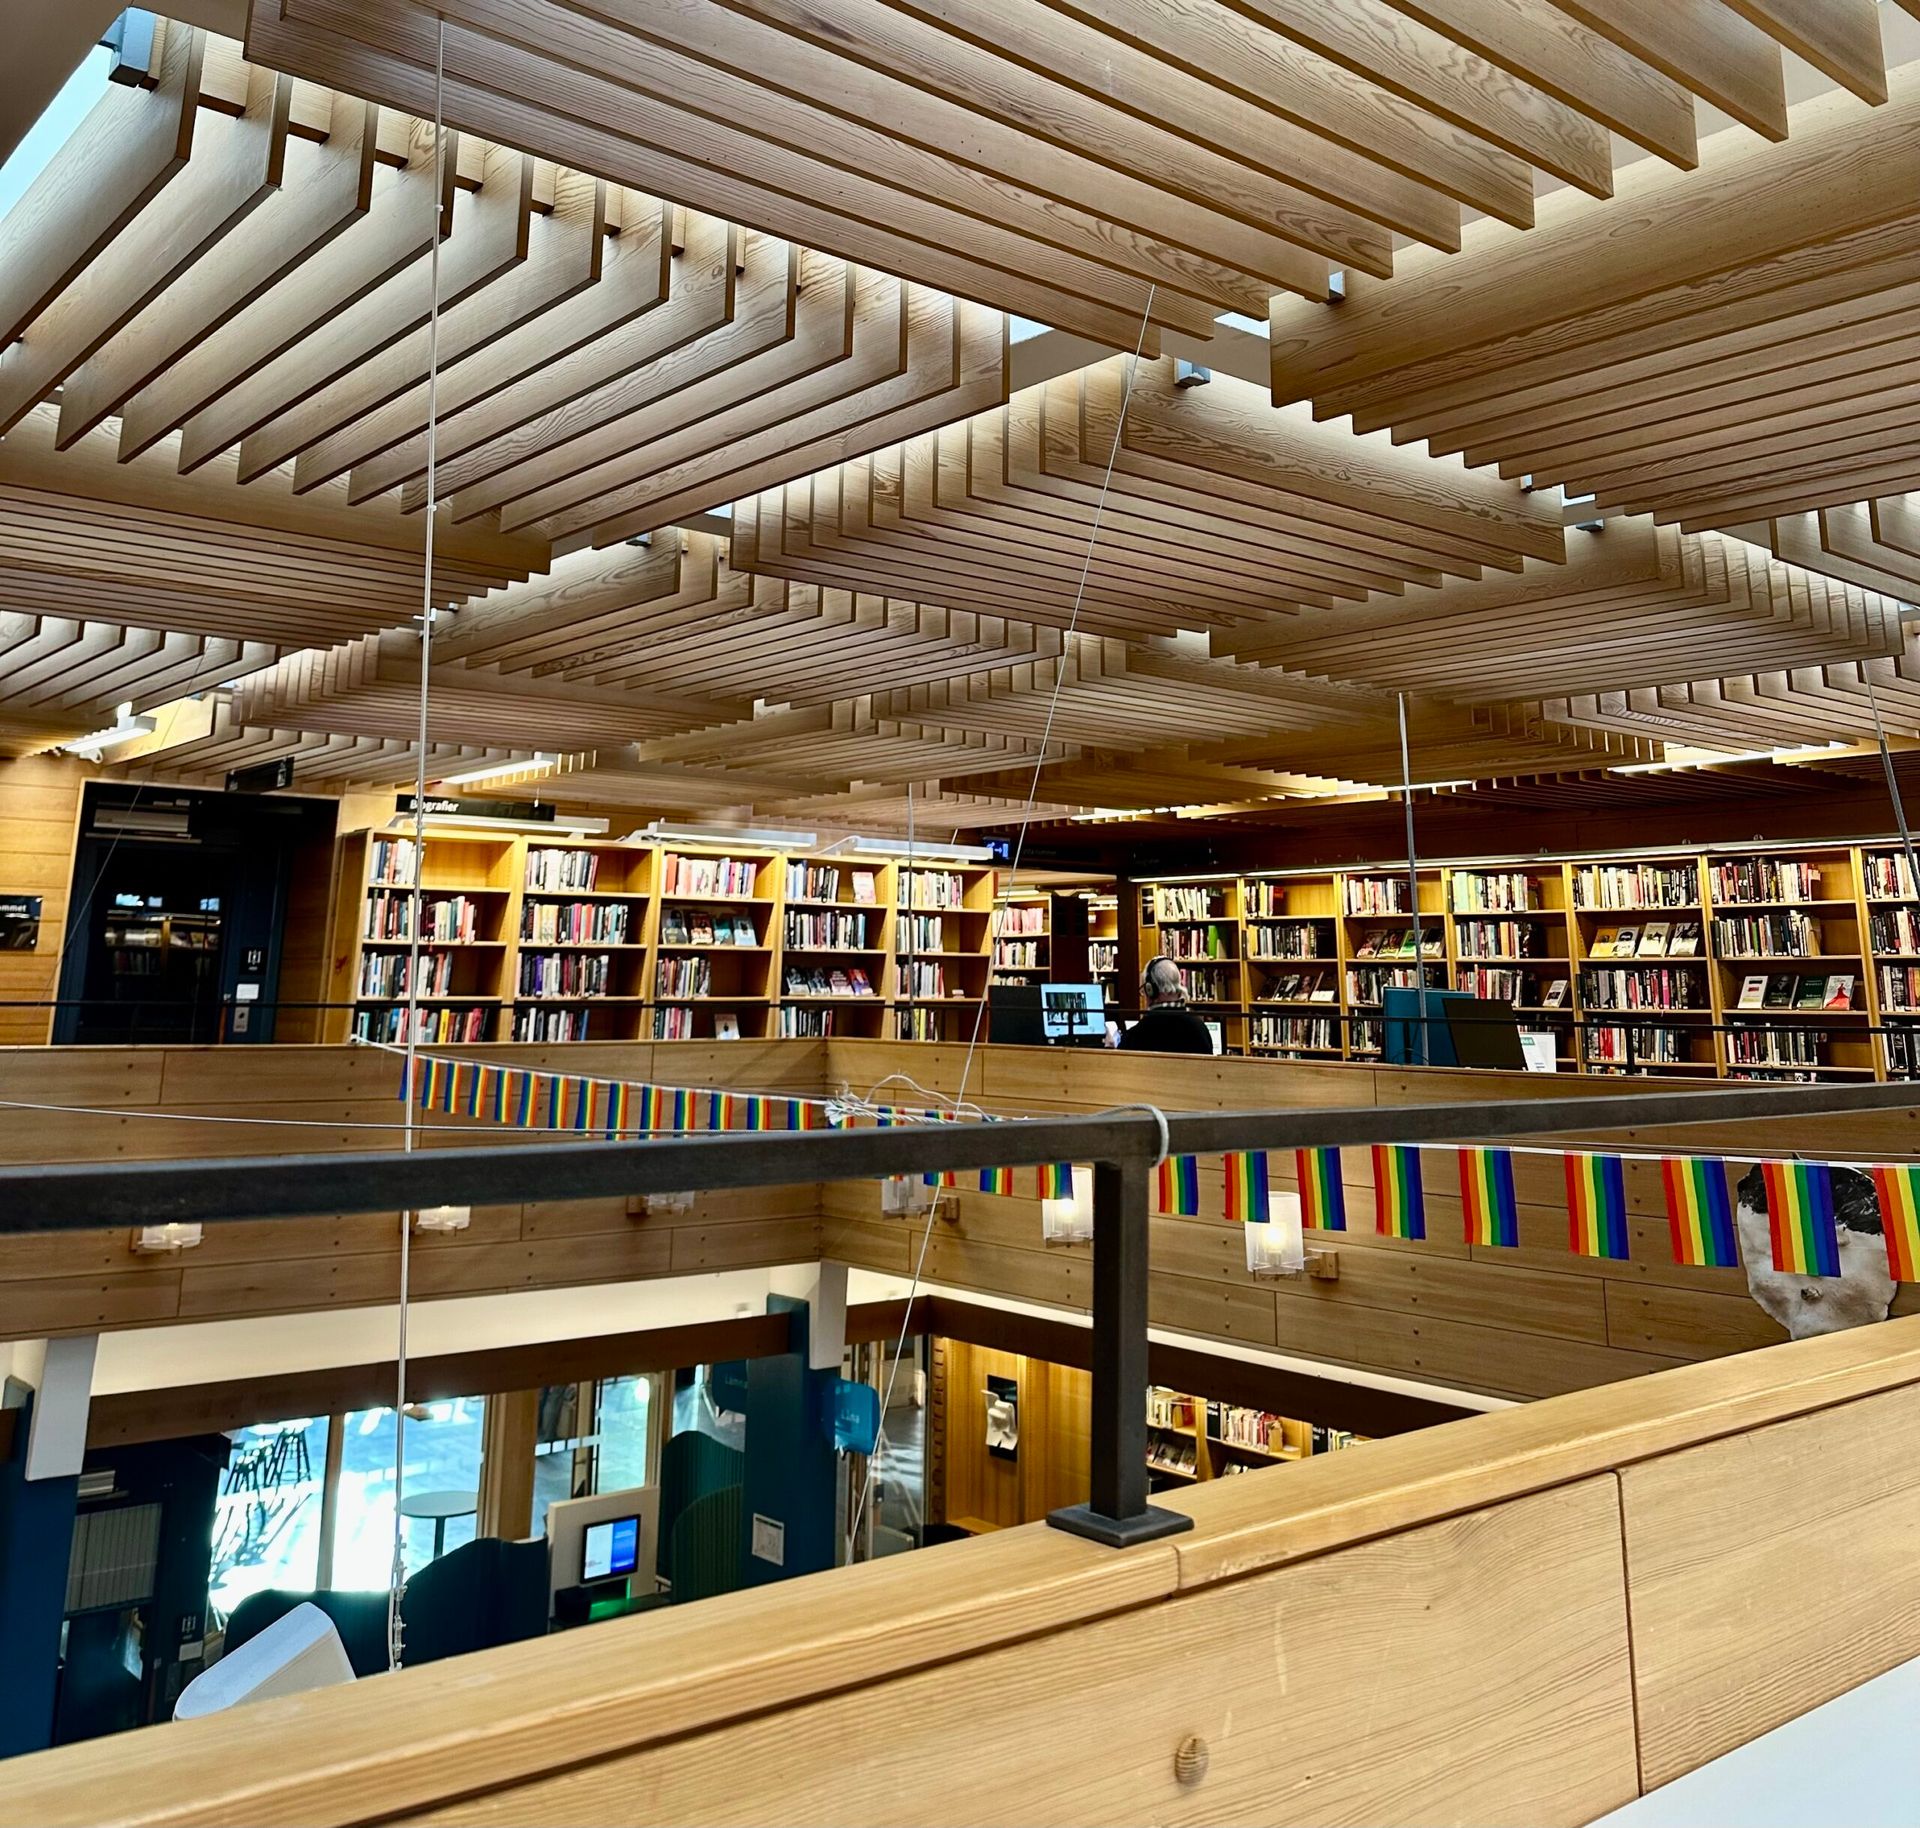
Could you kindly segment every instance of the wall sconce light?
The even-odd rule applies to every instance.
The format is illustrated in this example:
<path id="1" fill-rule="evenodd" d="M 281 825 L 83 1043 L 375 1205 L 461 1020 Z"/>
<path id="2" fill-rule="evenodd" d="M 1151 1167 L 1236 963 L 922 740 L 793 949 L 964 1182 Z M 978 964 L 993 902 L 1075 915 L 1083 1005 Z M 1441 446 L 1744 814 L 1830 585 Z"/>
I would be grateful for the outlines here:
<path id="1" fill-rule="evenodd" d="M 1043 1198 L 1041 1202 L 1043 1241 L 1049 1246 L 1091 1242 L 1093 1235 L 1092 1171 L 1089 1166 L 1076 1164 L 1071 1167 L 1072 1193 L 1069 1198 Z"/>
<path id="2" fill-rule="evenodd" d="M 1301 1203 L 1297 1193 L 1274 1189 L 1269 1192 L 1269 1220 L 1264 1223 L 1250 1223 L 1244 1226 L 1247 1270 L 1253 1275 L 1265 1277 L 1298 1275 L 1305 1270 L 1305 1260 Z"/>
<path id="3" fill-rule="evenodd" d="M 166 1254 L 196 1247 L 203 1242 L 203 1226 L 198 1223 L 166 1223 L 161 1225 L 142 1227 L 134 1233 L 130 1248 L 137 1254 Z"/>
<path id="4" fill-rule="evenodd" d="M 672 1191 L 630 1195 L 627 1209 L 629 1217 L 646 1218 L 688 1213 L 694 1205 L 695 1195 L 693 1191 Z"/>
<path id="5" fill-rule="evenodd" d="M 414 1219 L 415 1233 L 437 1233 L 462 1231 L 470 1226 L 471 1208 L 467 1206 L 442 1205 L 416 1211 Z"/>
<path id="6" fill-rule="evenodd" d="M 881 1208 L 883 1216 L 903 1218 L 924 1214 L 933 1206 L 936 1189 L 917 1176 L 888 1176 L 881 1181 Z"/>

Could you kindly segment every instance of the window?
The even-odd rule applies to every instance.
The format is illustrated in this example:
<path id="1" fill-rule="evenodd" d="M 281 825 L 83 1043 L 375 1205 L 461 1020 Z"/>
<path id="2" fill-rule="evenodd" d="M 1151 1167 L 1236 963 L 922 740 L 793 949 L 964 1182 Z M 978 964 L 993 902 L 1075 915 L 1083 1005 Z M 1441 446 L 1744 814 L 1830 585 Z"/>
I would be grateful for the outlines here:
<path id="1" fill-rule="evenodd" d="M 533 1531 L 544 1534 L 548 1506 L 555 1501 L 622 1490 L 650 1482 L 649 1421 L 654 1377 L 642 1374 L 543 1389 L 535 1447 Z"/>
<path id="2" fill-rule="evenodd" d="M 307 1591 L 317 1584 L 322 1495 L 329 1422 L 325 1417 L 254 1426 L 234 1432 L 233 1448 L 215 1505 L 209 1603 L 223 1618 L 248 1594 L 273 1587 Z"/>
<path id="3" fill-rule="evenodd" d="M 482 1457 L 484 1398 L 464 1397 L 409 1407 L 404 1435 L 405 1455 L 403 1502 L 409 1509 L 440 1513 L 410 1515 L 405 1522 L 404 1553 L 407 1570 L 416 1571 L 440 1552 L 474 1539 Z M 380 1589 L 388 1585 L 392 1557 L 395 1411 L 385 1407 L 350 1413 L 344 1420 L 332 1587 L 347 1589 Z"/>

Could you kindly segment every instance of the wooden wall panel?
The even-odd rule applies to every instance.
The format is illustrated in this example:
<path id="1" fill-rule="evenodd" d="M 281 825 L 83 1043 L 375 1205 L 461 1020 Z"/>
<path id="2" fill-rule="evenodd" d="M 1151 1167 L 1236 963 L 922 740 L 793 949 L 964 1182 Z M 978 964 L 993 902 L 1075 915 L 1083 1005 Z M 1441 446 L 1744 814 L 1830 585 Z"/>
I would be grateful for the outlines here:
<path id="1" fill-rule="evenodd" d="M 1582 1823 L 1636 1794 L 1633 1710 L 1615 1480 L 1604 1476 L 999 1651 L 459 1804 L 458 1820 L 531 1824 L 605 1820 L 846 1822 L 1293 1821 Z M 1190 1733 L 1208 1745 L 1205 1780 L 1190 1790 L 1175 1779 L 1173 1752 Z M 969 1747 L 985 1722 L 991 1722 L 992 1748 Z M 864 1755 L 849 1763 L 843 1748 L 858 1739 Z"/>
<path id="2" fill-rule="evenodd" d="M 1866 1398 L 1626 1468 L 1621 1478 L 1644 1786 L 1657 1787 L 1915 1655 L 1920 1643 L 1920 1567 L 1911 1550 L 1920 1530 L 1920 1468 L 1911 1389 Z"/>
<path id="3" fill-rule="evenodd" d="M 83 783 L 95 772 L 76 758 L 54 755 L 17 759 L 0 768 L 0 895 L 26 894 L 42 896 L 42 916 L 37 949 L 29 953 L 0 952 L 0 1045 L 41 1044 L 49 1039 L 51 1012 L 48 1008 L 16 1008 L 3 1005 L 49 1001 L 55 994 L 66 921 Z"/>

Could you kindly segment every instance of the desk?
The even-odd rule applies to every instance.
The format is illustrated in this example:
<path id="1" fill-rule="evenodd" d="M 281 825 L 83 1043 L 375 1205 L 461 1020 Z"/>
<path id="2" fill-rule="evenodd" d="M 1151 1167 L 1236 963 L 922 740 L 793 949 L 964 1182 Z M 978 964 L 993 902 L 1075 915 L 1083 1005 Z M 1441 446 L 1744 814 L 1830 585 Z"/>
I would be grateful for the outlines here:
<path id="1" fill-rule="evenodd" d="M 411 1520 L 431 1520 L 433 1524 L 433 1558 L 438 1559 L 444 1552 L 446 1525 L 453 1518 L 474 1514 L 477 1510 L 477 1490 L 435 1490 L 404 1496 L 399 1505 L 400 1515 Z"/>

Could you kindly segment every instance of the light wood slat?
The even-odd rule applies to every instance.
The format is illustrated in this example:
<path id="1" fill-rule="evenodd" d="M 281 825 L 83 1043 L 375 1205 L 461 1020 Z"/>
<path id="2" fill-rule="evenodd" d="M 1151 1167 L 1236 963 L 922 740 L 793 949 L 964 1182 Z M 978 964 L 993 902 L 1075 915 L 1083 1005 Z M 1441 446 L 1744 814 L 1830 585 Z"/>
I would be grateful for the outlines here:
<path id="1" fill-rule="evenodd" d="M 766 182 L 695 162 L 684 155 L 685 121 L 659 121 L 661 111 L 627 90 L 616 99 L 604 83 L 577 101 L 583 118 L 568 129 L 571 163 L 621 182 L 669 194 L 702 209 L 964 295 L 991 294 L 995 303 L 1048 323 L 1073 326 L 1111 346 L 1132 342 L 1139 318 L 1114 307 L 1112 279 L 1086 266 L 1074 278 L 1087 289 L 1069 293 L 1051 277 L 1027 277 L 1042 255 L 1033 243 L 983 230 L 1000 259 L 988 284 L 983 264 L 952 250 L 969 244 L 958 223 L 927 206 L 886 209 L 870 181 L 823 169 L 799 196 L 772 197 L 771 183 L 794 178 L 791 162 L 743 145 L 743 158 Z M 449 73 L 473 68 L 474 76 L 448 75 L 447 115 L 507 143 L 537 143 L 546 137 L 542 108 L 525 96 L 535 74 L 524 59 L 462 28 L 448 31 Z M 360 51 L 344 54 L 336 41 L 286 20 L 267 37 L 257 22 L 254 35 L 275 47 L 273 57 L 423 106 L 432 91 L 431 68 Z M 1212 315 L 1184 307 L 1169 293 L 1153 306 L 1155 318 L 1205 334 Z M 586 80 L 548 69 L 540 86 L 573 94 Z M 903 233 L 883 224 L 901 213 L 913 219 Z"/>
<path id="2" fill-rule="evenodd" d="M 431 131 L 400 115 L 407 132 L 408 163 L 378 188 L 370 211 L 279 283 L 265 291 L 126 402 L 121 415 L 120 442 L 124 458 L 135 457 L 208 408 L 291 347 L 335 311 L 372 290 L 424 252 L 432 239 L 434 202 Z M 457 169 L 457 141 L 450 137 L 439 205 L 444 218 L 451 216 Z"/>
<path id="3" fill-rule="evenodd" d="M 1613 131 L 1685 168 L 1697 163 L 1697 137 L 1692 100 L 1683 87 L 1559 10 L 1548 0 L 1405 0 L 1398 8 L 1573 107 L 1599 120 Z"/>
<path id="4" fill-rule="evenodd" d="M 600 181 L 567 171 L 560 175 L 552 207 L 524 222 L 525 252 L 521 259 L 460 297 L 444 298 L 438 335 L 439 360 L 452 375 L 466 362 L 488 363 L 496 343 L 599 281 L 605 237 L 605 187 Z M 356 421 L 414 386 L 427 366 L 428 330 L 421 324 L 368 358 L 354 362 L 321 388 L 244 439 L 240 472 L 244 481 L 306 452 L 336 427 Z M 311 487 L 340 473 L 341 465 L 325 474 L 296 475 L 296 487 Z"/>
<path id="5" fill-rule="evenodd" d="M 261 449 L 251 434 L 347 371 L 377 356 L 424 323 L 433 297 L 429 263 L 416 258 L 371 291 L 337 311 L 186 421 L 182 427 L 181 462 L 187 469 L 240 441 L 239 479 L 246 482 L 276 466 L 274 449 Z M 441 303 L 448 310 L 526 259 L 529 247 L 533 167 L 531 159 L 510 149 L 491 147 L 486 155 L 485 176 L 476 194 L 456 193 L 440 260 Z"/>
<path id="6" fill-rule="evenodd" d="M 1212 82 L 1228 74 L 1235 89 L 1251 94 L 1264 105 L 1453 198 L 1520 227 L 1532 224 L 1533 186 L 1525 164 L 1437 116 L 1414 107 L 1392 91 L 1360 79 L 1343 66 L 1280 38 L 1225 6 L 1196 7 L 1183 0 L 1048 0 L 1057 10 L 1075 13 Z"/>
<path id="7" fill-rule="evenodd" d="M 236 121 L 203 116 L 193 129 L 213 142 L 76 277 L 27 327 L 23 338 L 0 355 L 0 433 L 6 432 L 144 307 L 190 262 L 216 255 L 220 244 L 276 190 L 283 179 L 292 80 L 255 67 L 248 72 L 245 110 Z"/>
<path id="8" fill-rule="evenodd" d="M 1232 300 L 1266 277 L 1272 286 L 1314 276 L 1301 262 L 1298 246 L 1246 221 L 1174 196 L 1153 174 L 1139 177 L 1062 149 L 1048 162 L 1045 192 L 1029 188 L 1030 144 L 1018 129 L 814 44 L 699 0 L 664 8 L 631 0 L 597 0 L 588 11 L 620 30 L 596 32 L 575 16 L 544 20 L 521 40 L 536 49 L 578 40 L 589 65 L 608 63 L 671 98 L 694 99 L 715 82 L 715 67 L 743 81 L 711 96 L 710 109 L 736 113 L 757 130 L 812 152 L 839 152 L 856 167 L 914 174 L 920 187 L 1065 248 L 1075 248 L 1171 290 Z M 771 68 L 784 79 L 778 91 L 758 81 Z M 653 48 L 636 60 L 639 43 Z"/>
<path id="9" fill-rule="evenodd" d="M 1787 112 L 1783 71 L 1776 43 L 1721 0 L 1555 0 L 1556 5 L 1769 139 L 1786 138 Z"/>
<path id="10" fill-rule="evenodd" d="M 162 24 L 156 87 L 111 86 L 59 153 L 42 169 L 0 225 L 0 349 L 9 346 L 141 209 L 183 168 L 189 156 L 206 42 L 197 29 Z"/>
<path id="11" fill-rule="evenodd" d="M 1885 64 L 1876 0 L 1724 0 L 1731 7 L 1789 49 L 1869 103 L 1878 104 L 1887 100 Z"/>
<path id="12" fill-rule="evenodd" d="M 156 309 L 141 314 L 123 327 L 62 383 L 57 447 L 65 449 L 98 426 L 155 377 L 371 207 L 377 135 L 372 109 L 347 97 L 333 97 L 326 137 L 318 146 L 291 155 L 291 169 L 249 222 L 249 233 L 223 248 L 219 261 L 198 261 L 169 287 Z"/>
<path id="13" fill-rule="evenodd" d="M 1334 10 L 1307 0 L 1229 0 L 1240 11 L 1594 195 L 1608 195 L 1612 182 L 1611 158 L 1604 129 L 1562 103 L 1453 46 L 1451 42 L 1377 0 L 1349 0 Z"/>

